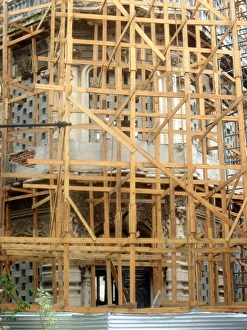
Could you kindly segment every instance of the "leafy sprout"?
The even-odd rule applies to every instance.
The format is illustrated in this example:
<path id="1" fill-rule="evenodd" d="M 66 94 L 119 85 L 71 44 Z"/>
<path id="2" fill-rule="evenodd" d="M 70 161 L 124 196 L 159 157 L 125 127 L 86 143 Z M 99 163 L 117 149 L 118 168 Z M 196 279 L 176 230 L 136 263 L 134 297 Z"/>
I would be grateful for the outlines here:
<path id="1" fill-rule="evenodd" d="M 38 287 L 37 299 L 36 297 L 35 301 L 40 307 L 39 312 L 41 324 L 43 330 L 57 330 L 58 328 L 56 324 L 55 313 L 55 312 L 52 307 L 52 296 L 41 287 L 39 289 Z"/>
<path id="2" fill-rule="evenodd" d="M 12 311 L 11 316 L 5 317 L 4 315 L 0 320 L 0 330 L 5 330 L 9 328 L 9 327 L 2 325 L 1 324 L 3 318 L 6 319 L 16 320 L 15 314 L 19 312 L 23 312 L 24 311 L 28 308 L 30 308 L 30 304 L 23 300 L 19 293 L 19 292 L 14 283 L 12 278 L 9 276 L 7 272 L 3 272 L 0 276 L 0 314 L 2 314 L 7 311 L 6 304 L 11 302 L 16 304 L 16 308 Z"/>

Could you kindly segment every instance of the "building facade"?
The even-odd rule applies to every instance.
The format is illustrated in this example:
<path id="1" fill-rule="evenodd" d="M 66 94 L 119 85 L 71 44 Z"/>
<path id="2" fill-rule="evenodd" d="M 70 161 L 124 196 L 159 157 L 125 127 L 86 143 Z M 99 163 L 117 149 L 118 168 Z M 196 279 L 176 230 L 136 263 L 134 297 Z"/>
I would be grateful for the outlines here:
<path id="1" fill-rule="evenodd" d="M 136 302 L 138 308 L 150 308 L 160 289 L 164 306 L 232 305 L 238 301 L 245 301 L 244 235 L 245 171 L 245 100 L 245 38 L 243 34 L 245 2 L 190 0 L 141 2 L 135 1 L 20 1 L 6 1 L 2 9 L 3 19 L 8 18 L 8 28 L 2 27 L 2 176 L 4 215 L 3 236 L 29 238 L 71 239 L 67 260 L 64 246 L 40 249 L 35 245 L 26 256 L 20 246 L 20 259 L 16 255 L 17 247 L 6 246 L 11 273 L 26 300 L 33 302 L 30 289 L 38 285 L 44 286 L 54 297 L 54 303 L 64 301 L 66 306 L 89 307 L 119 305 Z M 55 125 L 61 121 L 71 126 Z M 134 243 L 127 243 L 130 237 Z M 237 240 L 229 245 L 232 238 Z"/>

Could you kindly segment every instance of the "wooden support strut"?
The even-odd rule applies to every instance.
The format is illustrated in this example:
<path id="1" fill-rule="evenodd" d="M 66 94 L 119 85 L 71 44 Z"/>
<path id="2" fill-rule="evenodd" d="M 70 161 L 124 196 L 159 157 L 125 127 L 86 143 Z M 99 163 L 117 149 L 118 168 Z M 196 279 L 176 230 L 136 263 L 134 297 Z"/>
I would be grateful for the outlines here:
<path id="1" fill-rule="evenodd" d="M 121 185 L 122 185 L 129 180 L 130 176 L 130 173 L 128 173 L 121 181 Z M 95 206 L 104 201 L 104 197 L 103 197 L 99 199 L 95 202 L 94 201 L 94 206 Z M 116 192 L 117 188 L 117 186 L 113 187 L 109 192 L 109 197 L 112 194 Z"/>
<path id="2" fill-rule="evenodd" d="M 183 20 L 181 24 L 176 30 L 172 37 L 170 39 L 163 53 L 164 57 L 165 57 L 169 49 L 174 41 L 178 36 L 181 31 L 188 21 L 188 18 L 187 18 Z M 159 65 L 160 65 L 162 61 L 161 57 L 157 62 L 149 75 L 148 79 L 143 82 L 141 82 L 142 88 L 142 90 L 144 90 L 152 79 Z M 197 3 L 193 12 L 191 15 L 191 18 L 193 18 L 197 11 L 199 7 L 199 4 Z M 162 75 L 157 78 L 161 79 L 162 77 Z"/>
<path id="3" fill-rule="evenodd" d="M 226 25 L 228 25 L 231 20 L 229 19 L 221 13 L 210 4 L 208 3 L 204 0 L 196 0 L 210 11 L 221 19 L 221 20 L 226 21 Z"/>
<path id="4" fill-rule="evenodd" d="M 103 71 L 103 67 L 104 68 L 107 70 L 108 70 L 112 60 L 122 40 L 124 36 L 132 22 L 135 17 L 135 15 L 133 15 L 128 22 L 124 29 L 115 46 L 111 54 L 107 64 L 102 66 L 101 69 L 99 77 L 97 84 L 99 87 Z"/>
<path id="5" fill-rule="evenodd" d="M 228 185 L 233 181 L 238 178 L 247 171 L 247 166 L 244 167 L 244 168 L 240 170 L 224 182 L 222 183 L 218 186 L 213 189 L 205 196 L 204 197 L 205 200 L 207 200 L 212 196 L 222 189 L 223 188 Z M 196 207 L 197 209 L 200 205 L 200 203 L 199 202 L 198 205 Z M 235 190 L 234 188 L 233 192 L 234 194 L 234 190 Z"/>
<path id="6" fill-rule="evenodd" d="M 237 216 L 234 221 L 230 231 L 226 239 L 226 240 L 228 243 L 238 222 L 245 207 L 247 202 L 247 197 L 246 197 L 239 211 Z"/>
<path id="7" fill-rule="evenodd" d="M 131 91 L 130 92 L 128 96 L 120 107 L 116 112 L 112 118 L 111 118 L 107 124 L 109 126 L 111 126 L 114 122 L 119 116 L 125 108 L 130 100 L 133 96 L 135 93 L 136 89 L 135 88 Z M 101 133 L 100 138 L 104 135 L 106 131 L 104 129 Z"/>
<path id="8" fill-rule="evenodd" d="M 135 28 L 136 30 L 139 34 L 145 41 L 149 46 L 156 54 L 163 62 L 165 59 L 164 55 L 162 54 L 156 46 L 150 39 L 143 31 L 137 23 L 135 23 Z M 123 15 L 129 19 L 130 19 L 129 13 L 127 12 L 121 3 L 117 0 L 112 0 L 112 1 L 121 12 Z"/>
<path id="9" fill-rule="evenodd" d="M 221 115 L 211 124 L 209 126 L 203 134 L 199 137 L 199 141 L 200 141 L 207 136 L 207 135 L 212 129 L 214 127 L 231 111 L 243 100 L 243 95 L 240 95 L 227 109 L 223 111 Z"/>
<path id="10" fill-rule="evenodd" d="M 224 40 L 227 36 L 228 34 L 236 23 L 237 22 L 237 18 L 234 19 L 236 20 L 233 20 L 227 29 L 224 34 L 221 38 L 220 40 L 214 48 L 202 66 L 197 75 L 196 80 L 197 82 L 201 74 L 208 64 L 215 54 L 216 52 L 222 44 Z"/>
<path id="11" fill-rule="evenodd" d="M 176 113 L 182 106 L 187 100 L 189 96 L 187 94 L 177 105 L 168 115 L 167 117 L 161 125 L 160 123 L 160 126 L 156 128 L 156 130 L 154 134 L 150 140 L 150 144 L 151 143 L 164 127 L 169 121 Z"/>
<path id="12" fill-rule="evenodd" d="M 116 127 L 112 128 L 109 127 L 96 116 L 92 114 L 90 110 L 85 107 L 78 101 L 73 97 L 69 95 L 68 99 L 83 112 L 87 114 L 92 120 L 97 121 L 98 124 L 110 134 L 114 131 L 113 135 L 119 142 L 124 144 L 130 151 L 136 150 L 154 165 L 162 171 L 167 177 L 171 179 L 198 201 L 216 215 L 224 222 L 231 227 L 233 223 L 230 219 L 219 211 L 216 207 L 212 205 L 197 193 L 189 186 L 173 174 L 162 164 L 145 151 L 134 141 L 133 141 L 120 130 Z M 236 231 L 244 237 L 246 237 L 246 232 L 241 228 L 236 225 Z"/>
<path id="13" fill-rule="evenodd" d="M 40 33 L 44 32 L 44 31 L 43 27 L 42 29 L 34 31 L 26 35 L 16 39 L 8 42 L 8 46 L 12 46 L 27 39 L 28 39 L 40 34 Z M 0 50 L 4 49 L 3 48 L 3 46 L 0 46 Z"/>
<path id="14" fill-rule="evenodd" d="M 87 223 L 83 216 L 82 216 L 80 212 L 75 204 L 69 196 L 67 196 L 67 199 L 70 204 L 83 224 L 87 230 L 94 242 L 97 239 L 90 227 Z"/>

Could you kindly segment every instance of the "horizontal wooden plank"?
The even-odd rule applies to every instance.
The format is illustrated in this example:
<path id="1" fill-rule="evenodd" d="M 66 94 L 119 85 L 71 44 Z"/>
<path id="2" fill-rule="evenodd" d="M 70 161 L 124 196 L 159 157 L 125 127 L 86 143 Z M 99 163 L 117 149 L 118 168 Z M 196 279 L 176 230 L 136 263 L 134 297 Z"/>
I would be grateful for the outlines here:
<path id="1" fill-rule="evenodd" d="M 104 187 L 86 186 L 71 186 L 70 184 L 69 188 L 70 190 L 79 191 L 87 191 L 108 192 L 112 189 L 109 187 Z M 57 185 L 53 184 L 45 184 L 39 183 L 41 184 L 24 183 L 23 186 L 24 188 L 37 189 L 46 189 L 53 190 L 57 189 Z M 64 186 L 62 186 L 62 189 L 64 189 Z"/>
<path id="2" fill-rule="evenodd" d="M 96 160 L 70 160 L 70 165 L 75 166 L 86 166 L 90 165 L 95 166 L 100 166 L 129 167 L 131 163 L 127 162 L 110 161 Z M 228 169 L 239 170 L 241 169 L 241 165 L 233 164 L 232 165 L 226 164 L 201 164 L 197 163 L 199 164 L 195 164 L 196 169 Z M 52 159 L 28 159 L 28 164 L 34 164 L 58 165 L 62 165 L 64 164 L 64 160 Z M 187 168 L 188 164 L 176 163 L 163 163 L 161 164 L 167 168 Z M 150 168 L 154 168 L 155 166 L 151 163 L 149 161 L 145 162 L 138 162 L 135 164 L 139 167 Z"/>
<path id="3" fill-rule="evenodd" d="M 95 243 L 91 238 L 72 238 L 67 237 L 61 238 L 52 237 L 52 244 L 90 244 L 94 243 L 101 244 L 146 244 L 194 244 L 198 244 L 202 247 L 203 244 L 221 244 L 222 246 L 231 247 L 237 245 L 247 244 L 247 238 L 242 237 L 236 238 L 231 238 L 228 243 L 224 238 L 197 238 L 199 239 L 191 238 L 132 238 L 128 237 L 124 238 L 107 238 L 99 237 Z M 0 236 L 0 243 L 27 243 L 34 244 L 32 243 L 43 244 L 51 244 L 51 237 L 18 237 Z"/>

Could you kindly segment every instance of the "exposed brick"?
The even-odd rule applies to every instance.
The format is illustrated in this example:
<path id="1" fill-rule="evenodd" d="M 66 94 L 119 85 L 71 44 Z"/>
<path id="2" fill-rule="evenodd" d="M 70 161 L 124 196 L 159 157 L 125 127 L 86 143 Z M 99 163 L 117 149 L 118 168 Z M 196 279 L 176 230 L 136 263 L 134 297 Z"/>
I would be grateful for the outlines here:
<path id="1" fill-rule="evenodd" d="M 17 153 L 18 154 L 12 154 L 9 158 L 10 161 L 17 163 L 25 167 L 32 168 L 33 168 L 36 166 L 32 164 L 28 164 L 28 159 L 33 159 L 35 157 L 36 153 L 34 150 L 25 150 L 25 151 Z"/>

